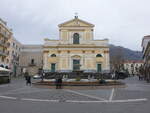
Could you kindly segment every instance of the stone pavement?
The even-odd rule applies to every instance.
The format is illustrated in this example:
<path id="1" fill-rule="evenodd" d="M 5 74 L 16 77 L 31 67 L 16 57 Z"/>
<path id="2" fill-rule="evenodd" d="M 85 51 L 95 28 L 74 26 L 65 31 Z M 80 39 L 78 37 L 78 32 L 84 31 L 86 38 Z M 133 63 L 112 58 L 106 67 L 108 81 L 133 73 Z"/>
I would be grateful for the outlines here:
<path id="1" fill-rule="evenodd" d="M 1 112 L 0 113 L 28 113 L 26 112 L 33 113 L 60 113 L 58 112 L 65 113 L 132 113 L 149 113 L 150 107 L 150 84 L 149 84 L 144 81 L 138 81 L 138 77 L 131 77 L 121 81 L 125 82 L 127 87 L 115 87 L 103 88 L 105 87 L 99 88 L 93 87 L 93 89 L 81 89 L 75 88 L 73 89 L 69 88 L 57 90 L 55 89 L 44 87 L 35 87 L 34 85 L 30 86 L 26 86 L 25 83 L 24 79 L 17 79 L 13 80 L 11 84 L 7 85 L 0 85 L 0 108 Z"/>

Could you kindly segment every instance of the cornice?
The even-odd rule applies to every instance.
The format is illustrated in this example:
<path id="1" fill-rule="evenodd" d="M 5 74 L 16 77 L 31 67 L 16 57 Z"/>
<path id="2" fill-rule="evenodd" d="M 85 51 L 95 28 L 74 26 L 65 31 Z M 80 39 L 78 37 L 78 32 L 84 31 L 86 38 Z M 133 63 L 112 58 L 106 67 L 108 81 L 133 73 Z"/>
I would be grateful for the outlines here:
<path id="1" fill-rule="evenodd" d="M 43 46 L 43 48 L 109 48 L 109 46 L 96 46 L 90 45 L 92 46 L 86 45 L 59 45 L 57 46 Z"/>

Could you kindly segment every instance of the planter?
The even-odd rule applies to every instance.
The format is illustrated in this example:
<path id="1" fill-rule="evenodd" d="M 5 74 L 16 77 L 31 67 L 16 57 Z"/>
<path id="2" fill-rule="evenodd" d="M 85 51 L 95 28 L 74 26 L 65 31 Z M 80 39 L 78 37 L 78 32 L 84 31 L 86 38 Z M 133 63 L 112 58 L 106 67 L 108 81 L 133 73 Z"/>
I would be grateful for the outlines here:
<path id="1" fill-rule="evenodd" d="M 107 81 L 106 79 L 104 83 L 104 81 L 102 82 L 101 82 L 97 80 L 98 81 L 87 81 L 89 82 L 85 81 L 63 81 L 62 85 L 65 86 L 104 86 L 119 85 L 124 85 L 124 83 L 118 82 L 120 81 L 109 80 Z M 45 85 L 52 86 L 56 85 L 55 82 L 56 81 L 46 81 L 42 82 L 38 82 L 33 84 L 40 85 Z"/>
<path id="2" fill-rule="evenodd" d="M 10 83 L 10 79 L 9 76 L 0 76 L 0 84 L 3 84 Z"/>

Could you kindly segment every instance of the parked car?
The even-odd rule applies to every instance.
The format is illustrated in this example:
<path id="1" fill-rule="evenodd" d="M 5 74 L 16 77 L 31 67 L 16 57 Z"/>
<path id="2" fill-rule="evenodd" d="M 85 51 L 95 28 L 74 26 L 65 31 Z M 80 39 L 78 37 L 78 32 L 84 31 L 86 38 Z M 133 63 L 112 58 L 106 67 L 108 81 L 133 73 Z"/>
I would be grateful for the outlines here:
<path id="1" fill-rule="evenodd" d="M 128 77 L 128 74 L 124 72 L 118 72 L 115 76 L 116 79 L 124 79 Z"/>
<path id="2" fill-rule="evenodd" d="M 35 75 L 34 74 L 33 79 L 41 79 L 41 75 Z"/>
<path id="3" fill-rule="evenodd" d="M 0 84 L 9 83 L 10 83 L 11 79 L 10 70 L 0 67 Z"/>

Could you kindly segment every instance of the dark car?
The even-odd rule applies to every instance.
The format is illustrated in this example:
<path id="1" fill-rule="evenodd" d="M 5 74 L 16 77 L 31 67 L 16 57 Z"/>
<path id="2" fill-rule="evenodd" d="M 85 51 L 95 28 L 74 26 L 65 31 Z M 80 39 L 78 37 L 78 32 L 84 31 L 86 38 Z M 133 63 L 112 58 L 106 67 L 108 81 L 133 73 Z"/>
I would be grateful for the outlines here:
<path id="1" fill-rule="evenodd" d="M 117 74 L 116 72 L 115 78 L 118 79 L 124 79 L 128 77 L 128 74 L 124 72 L 118 72 Z"/>

